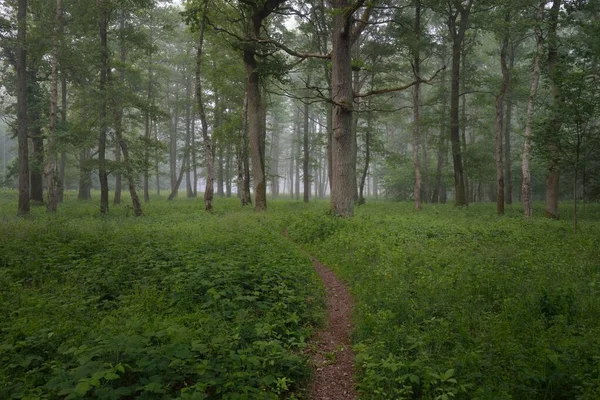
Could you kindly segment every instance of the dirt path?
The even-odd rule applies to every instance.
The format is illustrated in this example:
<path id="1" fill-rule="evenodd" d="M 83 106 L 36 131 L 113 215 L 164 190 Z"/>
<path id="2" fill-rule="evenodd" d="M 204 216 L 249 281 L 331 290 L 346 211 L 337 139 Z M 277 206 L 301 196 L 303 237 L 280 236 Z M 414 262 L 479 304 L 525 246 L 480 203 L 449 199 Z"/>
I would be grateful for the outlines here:
<path id="1" fill-rule="evenodd" d="M 345 285 L 335 276 L 333 272 L 313 257 L 309 255 L 315 268 L 322 280 L 326 289 L 326 299 L 328 318 L 327 328 L 317 333 L 316 340 L 317 349 L 313 357 L 314 375 L 314 380 L 310 388 L 311 399 L 318 400 L 352 400 L 357 398 L 353 385 L 354 357 L 351 347 L 350 333 L 351 329 L 352 299 Z"/>

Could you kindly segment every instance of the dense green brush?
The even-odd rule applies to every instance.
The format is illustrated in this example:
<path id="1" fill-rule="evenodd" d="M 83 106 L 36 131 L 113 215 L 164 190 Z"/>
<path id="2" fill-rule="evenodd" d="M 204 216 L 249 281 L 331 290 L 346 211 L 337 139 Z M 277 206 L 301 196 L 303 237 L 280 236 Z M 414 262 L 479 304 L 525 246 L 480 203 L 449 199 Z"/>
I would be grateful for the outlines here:
<path id="1" fill-rule="evenodd" d="M 234 201 L 219 204 L 221 211 L 214 215 L 203 213 L 201 201 L 152 199 L 143 218 L 127 217 L 127 207 L 114 207 L 109 216 L 99 217 L 96 205 L 68 201 L 56 215 L 46 215 L 43 208 L 36 208 L 28 219 L 14 218 L 14 196 L 2 195 L 0 242 L 0 358 L 0 398 L 38 398 L 61 399 L 88 398 L 111 399 L 129 398 L 160 399 L 169 398 L 278 399 L 293 393 L 311 374 L 303 351 L 313 325 L 320 320 L 322 312 L 321 289 L 310 262 L 279 234 L 260 224 L 250 210 L 241 210 Z"/>
<path id="2" fill-rule="evenodd" d="M 333 219 L 326 215 L 326 204 L 319 204 L 291 213 L 284 206 L 276 219 L 280 226 L 287 225 L 290 237 L 304 245 L 323 262 L 335 269 L 348 283 L 356 299 L 355 349 L 360 374 L 358 384 L 363 399 L 598 399 L 600 392 L 600 227 L 598 205 L 587 205 L 581 216 L 581 232 L 573 234 L 566 207 L 564 221 L 551 221 L 540 217 L 530 221 L 522 219 L 520 207 L 510 209 L 506 217 L 496 217 L 492 204 L 475 204 L 466 209 L 429 205 L 421 212 L 415 212 L 412 204 L 380 202 L 358 208 L 356 216 L 351 220 Z"/>

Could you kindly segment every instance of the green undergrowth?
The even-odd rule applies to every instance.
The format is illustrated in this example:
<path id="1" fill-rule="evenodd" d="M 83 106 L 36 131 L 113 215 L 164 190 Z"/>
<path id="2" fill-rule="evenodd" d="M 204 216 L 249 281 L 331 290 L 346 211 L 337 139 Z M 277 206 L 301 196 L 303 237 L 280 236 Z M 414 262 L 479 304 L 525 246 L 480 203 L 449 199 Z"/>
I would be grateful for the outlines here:
<path id="1" fill-rule="evenodd" d="M 355 218 L 346 220 L 326 216 L 327 205 L 323 203 L 304 208 L 298 205 L 281 206 L 273 219 L 275 225 L 288 228 L 289 236 L 338 273 L 349 285 L 356 300 L 354 346 L 357 355 L 358 385 L 362 399 L 599 399 L 600 389 L 600 206 L 587 204 L 580 217 L 580 233 L 573 234 L 568 208 L 562 209 L 565 220 L 553 221 L 538 217 L 528 222 L 522 218 L 520 206 L 512 206 L 504 217 L 495 216 L 494 204 L 477 204 L 465 209 L 428 205 L 420 212 L 414 212 L 412 204 L 374 202 L 357 208 Z"/>
<path id="2" fill-rule="evenodd" d="M 201 399 L 276 399 L 301 397 L 300 389 L 311 376 L 305 349 L 313 326 L 322 320 L 322 289 L 309 261 L 290 243 L 259 220 L 251 210 L 242 210 L 235 200 L 220 200 L 215 214 L 204 213 L 201 199 L 168 201 L 155 197 L 144 209 L 146 216 L 136 219 L 128 206 L 112 207 L 109 216 L 99 216 L 97 202 L 81 203 L 69 198 L 55 216 L 47 216 L 43 207 L 34 207 L 31 216 L 25 219 L 16 218 L 16 195 L 12 192 L 0 192 L 0 384 L 0 399 L 47 399 L 157 399 L 178 398 Z"/>

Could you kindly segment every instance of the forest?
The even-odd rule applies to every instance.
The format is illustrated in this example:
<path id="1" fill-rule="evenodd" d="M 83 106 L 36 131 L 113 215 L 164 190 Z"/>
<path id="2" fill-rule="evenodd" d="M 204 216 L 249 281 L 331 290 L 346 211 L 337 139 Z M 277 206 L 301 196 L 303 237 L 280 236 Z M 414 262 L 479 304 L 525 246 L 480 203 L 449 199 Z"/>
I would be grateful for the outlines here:
<path id="1" fill-rule="evenodd" d="M 599 399 L 600 393 L 600 26 L 599 0 L 6 0 L 0 2 L 0 281 L 0 398 L 13 399 L 513 399 Z"/>

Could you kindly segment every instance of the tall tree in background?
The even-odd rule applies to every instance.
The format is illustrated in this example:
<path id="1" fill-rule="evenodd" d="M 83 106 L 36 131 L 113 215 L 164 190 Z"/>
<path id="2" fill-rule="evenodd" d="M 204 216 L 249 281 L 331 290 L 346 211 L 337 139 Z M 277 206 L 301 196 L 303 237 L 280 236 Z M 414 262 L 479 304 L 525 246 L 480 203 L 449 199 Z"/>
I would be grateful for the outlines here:
<path id="1" fill-rule="evenodd" d="M 52 37 L 51 72 L 50 116 L 48 137 L 47 158 L 44 171 L 46 180 L 47 194 L 47 210 L 51 212 L 55 212 L 57 208 L 59 197 L 57 178 L 57 151 L 55 147 L 56 125 L 57 120 L 58 90 L 58 32 L 61 22 L 62 13 L 60 0 L 56 0 L 56 14 Z"/>
<path id="2" fill-rule="evenodd" d="M 98 11 L 98 22 L 100 41 L 100 56 L 101 54 L 99 92 L 101 97 L 100 104 L 100 124 L 98 142 L 98 165 L 100 185 L 100 212 L 104 214 L 109 212 L 109 196 L 108 175 L 106 157 L 106 150 L 108 127 L 107 109 L 108 105 L 107 81 L 110 70 L 109 60 L 108 37 L 108 28 L 110 15 L 110 11 L 106 0 L 96 0 Z"/>
<path id="3" fill-rule="evenodd" d="M 558 56 L 558 22 L 561 5 L 561 0 L 554 0 L 550 11 L 547 37 L 548 51 L 547 65 L 552 97 L 552 103 L 551 107 L 553 110 L 552 116 L 546 128 L 546 136 L 548 140 L 548 147 L 549 159 L 547 168 L 548 172 L 546 183 L 546 204 L 545 217 L 556 219 L 559 217 L 558 209 L 559 189 L 559 179 L 560 179 L 558 147 L 556 141 L 552 137 L 557 135 L 561 127 L 561 114 L 560 110 L 561 98 L 561 91 L 559 83 L 558 68 L 559 57 Z"/>
<path id="4" fill-rule="evenodd" d="M 525 217 L 530 218 L 533 216 L 532 198 L 532 190 L 530 162 L 532 145 L 532 132 L 535 98 L 537 91 L 541 69 L 540 66 L 540 60 L 543 50 L 543 42 L 542 27 L 544 11 L 547 0 L 543 0 L 538 3 L 535 24 L 535 31 L 536 45 L 532 63 L 532 70 L 530 87 L 526 113 L 525 130 L 522 155 L 522 188 L 521 186 L 523 208 Z"/>
<path id="5" fill-rule="evenodd" d="M 213 206 L 214 188 L 214 154 L 213 143 L 208 134 L 208 127 L 203 97 L 202 86 L 202 60 L 204 37 L 206 25 L 206 14 L 209 1 L 205 0 L 202 12 L 198 40 L 197 45 L 195 78 L 197 107 L 201 122 L 201 126 L 205 157 L 206 161 L 206 184 L 204 194 L 205 211 L 212 211 Z"/>
<path id="6" fill-rule="evenodd" d="M 257 53 L 259 49 L 258 43 L 261 37 L 261 29 L 264 20 L 286 0 L 255 0 L 241 2 L 248 7 L 247 21 L 248 29 L 246 34 L 249 43 L 244 50 L 243 57 L 247 75 L 246 89 L 248 118 L 247 124 L 248 130 L 250 154 L 252 162 L 252 170 L 255 200 L 255 211 L 265 211 L 267 206 L 264 143 L 264 107 L 261 95 L 261 77 L 257 57 Z"/>
<path id="7" fill-rule="evenodd" d="M 416 210 L 421 210 L 421 169 L 419 157 L 421 121 L 420 122 L 421 104 L 421 87 L 420 83 L 421 65 L 420 45 L 421 37 L 421 0 L 415 0 L 414 40 L 412 54 L 413 56 L 412 65 L 416 84 L 413 87 L 413 143 L 412 141 L 413 164 L 415 173 L 414 196 Z"/>
<path id="8" fill-rule="evenodd" d="M 18 215 L 27 215 L 30 211 L 29 180 L 29 171 L 28 128 L 27 77 L 27 55 L 26 48 L 27 44 L 26 40 L 27 30 L 27 0 L 19 0 L 17 14 L 17 41 L 16 58 L 17 114 L 18 154 L 19 160 L 19 186 Z"/>
<path id="9" fill-rule="evenodd" d="M 503 146 L 505 138 L 503 129 L 505 96 L 509 85 L 509 74 L 507 62 L 507 53 L 509 44 L 510 32 L 510 14 L 508 10 L 501 31 L 500 61 L 502 74 L 502 81 L 500 89 L 496 96 L 495 105 L 495 151 L 496 173 L 496 182 L 497 212 L 500 216 L 504 214 L 504 194 L 505 196 L 504 187 L 505 182 L 504 177 L 504 153 Z"/>
<path id="10" fill-rule="evenodd" d="M 448 26 L 452 40 L 452 59 L 451 82 L 450 111 L 450 138 L 452 151 L 454 171 L 455 193 L 455 206 L 464 206 L 468 205 L 463 168 L 463 159 L 459 131 L 459 110 L 461 51 L 465 36 L 468 26 L 473 0 L 468 0 L 464 5 L 462 0 L 447 0 L 448 10 Z"/>

